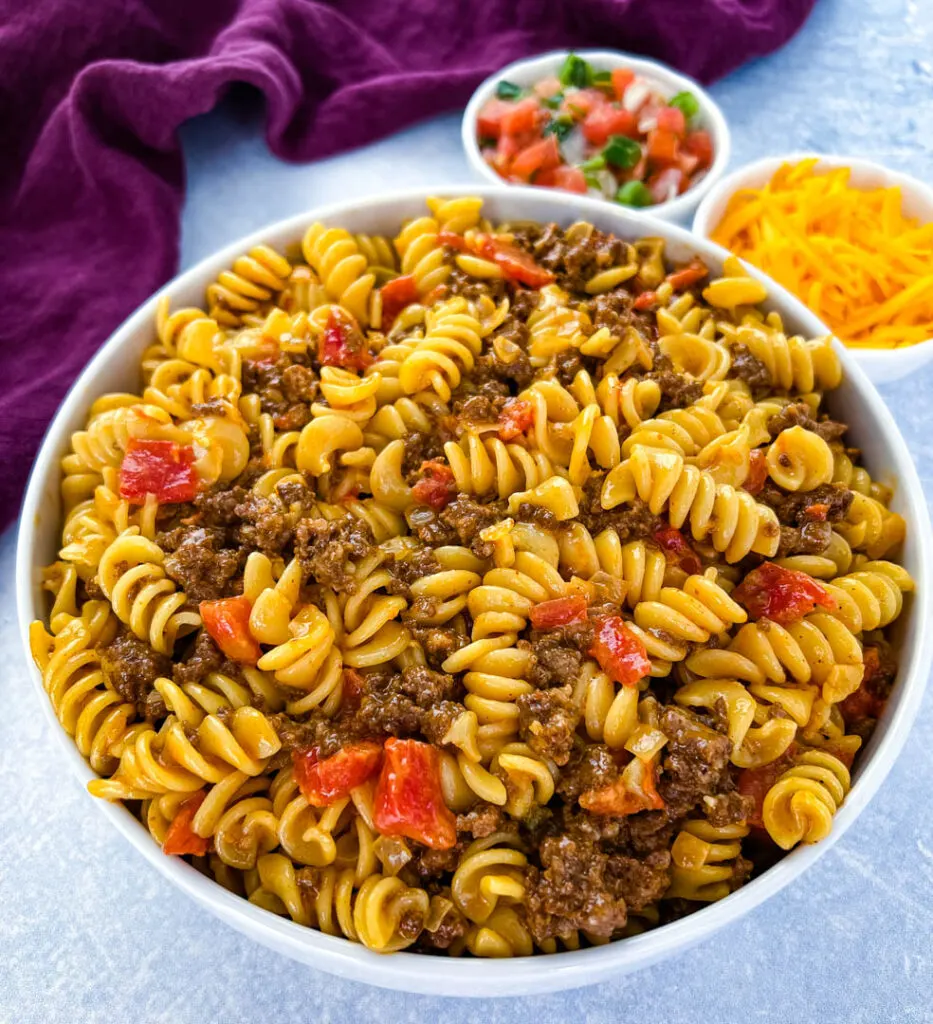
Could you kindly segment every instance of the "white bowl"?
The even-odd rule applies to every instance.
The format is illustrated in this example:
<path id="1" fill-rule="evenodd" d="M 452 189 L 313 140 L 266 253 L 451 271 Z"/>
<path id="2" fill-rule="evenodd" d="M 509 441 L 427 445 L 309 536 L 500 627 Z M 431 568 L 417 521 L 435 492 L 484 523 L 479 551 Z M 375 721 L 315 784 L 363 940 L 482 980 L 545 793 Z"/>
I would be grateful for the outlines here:
<path id="1" fill-rule="evenodd" d="M 124 807 L 93 799 L 94 804 L 150 864 L 201 905 L 248 936 L 310 966 L 375 985 L 423 993 L 464 996 L 531 994 L 578 986 L 618 976 L 672 955 L 738 918 L 781 889 L 819 859 L 856 819 L 885 777 L 902 746 L 919 707 L 929 666 L 933 631 L 921 629 L 931 616 L 930 534 L 925 501 L 913 463 L 890 413 L 848 351 L 840 351 L 847 378 L 829 402 L 834 413 L 852 424 L 853 442 L 864 448 L 866 465 L 879 477 L 896 476 L 899 482 L 894 505 L 908 520 L 908 535 L 903 561 L 919 586 L 911 611 L 902 618 L 898 639 L 901 662 L 900 680 L 855 775 L 853 788 L 837 816 L 829 840 L 798 849 L 728 898 L 656 930 L 604 946 L 546 956 L 499 961 L 448 958 L 405 953 L 382 957 L 359 945 L 294 924 L 238 898 L 177 857 L 165 856 L 146 830 Z M 48 431 L 32 472 L 22 510 L 17 552 L 17 606 L 23 641 L 28 653 L 28 624 L 48 614 L 39 570 L 56 556 L 60 532 L 60 459 L 68 447 L 71 432 L 82 427 L 91 402 L 105 391 L 137 390 L 140 355 L 151 340 L 158 296 L 152 297 L 100 349 L 70 391 Z M 495 220 L 529 219 L 566 225 L 582 217 L 627 239 L 649 234 L 666 238 L 671 258 L 682 262 L 697 253 L 718 273 L 723 251 L 678 228 L 610 204 L 565 193 L 536 189 L 469 187 L 437 190 L 443 196 L 474 193 L 485 198 L 485 213 Z M 403 219 L 424 214 L 423 189 L 312 210 L 265 228 L 213 255 L 166 286 L 162 292 L 176 308 L 201 303 L 206 286 L 240 254 L 262 242 L 282 250 L 299 240 L 308 224 L 318 219 L 353 231 L 395 233 Z M 94 775 L 56 720 L 37 669 L 31 670 L 38 700 L 73 770 L 84 784 Z M 823 333 L 822 325 L 799 303 L 773 284 L 770 303 L 793 329 L 809 336 Z"/>
<path id="2" fill-rule="evenodd" d="M 601 71 L 627 67 L 642 76 L 668 99 L 682 91 L 691 91 L 701 105 L 694 124 L 710 133 L 714 149 L 714 160 L 703 179 L 682 195 L 642 211 L 637 208 L 628 208 L 637 217 L 651 216 L 664 220 L 685 224 L 702 199 L 722 176 L 729 162 L 731 142 L 728 126 L 721 109 L 698 82 L 656 61 L 614 50 L 579 50 L 574 52 Z M 476 135 L 476 125 L 479 112 L 488 100 L 494 97 L 498 82 L 505 79 L 523 87 L 530 86 L 541 79 L 557 74 L 570 51 L 556 51 L 512 63 L 485 80 L 473 94 L 465 110 L 461 128 L 463 146 L 470 166 L 479 176 L 494 185 L 516 187 L 505 181 L 488 165 L 481 154 Z"/>
<path id="3" fill-rule="evenodd" d="M 710 239 L 726 211 L 730 198 L 741 189 L 763 187 L 783 164 L 799 162 L 806 159 L 817 159 L 816 171 L 827 171 L 843 167 L 851 168 L 850 182 L 853 186 L 866 189 L 897 186 L 901 189 L 903 210 L 909 216 L 917 218 L 922 223 L 933 221 L 933 188 L 907 174 L 893 171 L 880 164 L 860 158 L 802 152 L 761 159 L 738 169 L 721 180 L 707 192 L 696 212 L 693 223 L 693 233 Z M 933 338 L 913 345 L 889 349 L 868 349 L 853 347 L 850 352 L 875 384 L 894 381 L 913 373 L 933 359 Z"/>

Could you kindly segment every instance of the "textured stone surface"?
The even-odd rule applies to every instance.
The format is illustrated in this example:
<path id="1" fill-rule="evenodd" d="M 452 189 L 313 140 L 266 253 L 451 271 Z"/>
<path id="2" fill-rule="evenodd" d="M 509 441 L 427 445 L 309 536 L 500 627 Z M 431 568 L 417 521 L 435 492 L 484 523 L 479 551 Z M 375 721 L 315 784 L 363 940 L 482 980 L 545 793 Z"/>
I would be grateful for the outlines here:
<path id="1" fill-rule="evenodd" d="M 247 941 L 190 902 L 148 868 L 99 816 L 68 772 L 36 705 L 15 626 L 12 533 L 0 539 L 0 641 L 6 653 L 0 739 L 0 1022 L 250 1022 L 465 1021 L 566 1021 L 691 1024 L 697 1021 L 846 1021 L 855 1024 L 933 1020 L 933 811 L 929 795 L 933 764 L 933 693 L 928 695 L 907 746 L 878 795 L 841 842 L 803 879 L 737 924 L 679 958 L 612 983 L 564 994 L 489 1002 L 449 1002 L 382 991 L 319 974 Z M 714 88 L 733 126 L 736 162 L 804 147 L 869 156 L 933 180 L 933 12 L 929 0 L 821 0 L 808 26 L 783 52 L 747 68 Z M 401 186 L 468 180 L 455 115 L 443 118 L 363 150 L 313 166 L 293 167 L 274 162 L 261 145 L 258 117 L 226 109 L 185 129 L 191 194 L 184 221 L 183 261 L 186 265 L 255 227 L 316 204 Z M 929 495 L 933 495 L 933 450 L 929 446 L 931 370 L 884 390 L 917 461 Z"/>

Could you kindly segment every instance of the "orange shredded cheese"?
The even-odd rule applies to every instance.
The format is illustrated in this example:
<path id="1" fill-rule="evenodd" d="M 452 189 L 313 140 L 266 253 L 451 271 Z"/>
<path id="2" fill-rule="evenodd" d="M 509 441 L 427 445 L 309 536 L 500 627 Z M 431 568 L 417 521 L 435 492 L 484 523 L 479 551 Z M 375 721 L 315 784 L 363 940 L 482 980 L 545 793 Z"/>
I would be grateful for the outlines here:
<path id="1" fill-rule="evenodd" d="M 814 159 L 783 165 L 763 188 L 738 190 L 731 198 L 725 214 L 713 233 L 713 240 L 760 268 L 799 297 L 848 345 L 864 347 L 893 347 L 914 344 L 933 337 L 933 223 L 921 224 L 903 214 L 900 188 L 860 189 L 849 185 L 850 169 L 842 168 L 816 174 Z"/>

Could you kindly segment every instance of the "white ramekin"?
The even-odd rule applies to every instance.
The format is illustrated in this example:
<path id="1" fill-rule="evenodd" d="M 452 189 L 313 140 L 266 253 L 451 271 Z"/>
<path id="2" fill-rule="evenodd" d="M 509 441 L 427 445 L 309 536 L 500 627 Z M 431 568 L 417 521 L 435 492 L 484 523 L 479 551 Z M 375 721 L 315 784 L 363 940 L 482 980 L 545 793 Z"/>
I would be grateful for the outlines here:
<path id="1" fill-rule="evenodd" d="M 663 220 L 685 224 L 702 199 L 723 175 L 730 157 L 731 143 L 727 122 L 720 108 L 699 83 L 659 62 L 614 50 L 579 50 L 576 54 L 601 70 L 628 68 L 642 76 L 668 98 L 682 91 L 691 91 L 701 105 L 695 124 L 710 133 L 714 149 L 714 161 L 702 180 L 682 195 L 659 205 L 643 208 L 626 208 L 636 217 L 652 216 Z M 512 63 L 485 80 L 472 95 L 464 113 L 461 130 L 462 141 L 469 164 L 478 176 L 494 185 L 520 187 L 505 181 L 483 159 L 476 136 L 476 125 L 479 112 L 485 103 L 494 96 L 498 81 L 505 79 L 524 87 L 557 73 L 568 55 L 568 51 L 556 51 Z"/>
<path id="2" fill-rule="evenodd" d="M 613 978 L 675 954 L 738 918 L 780 890 L 820 858 L 856 819 L 885 777 L 904 742 L 920 705 L 930 660 L 933 631 L 922 628 L 931 616 L 930 532 L 924 496 L 911 458 L 892 416 L 850 353 L 839 347 L 847 378 L 829 401 L 835 415 L 851 423 L 852 442 L 864 450 L 866 466 L 881 478 L 899 481 L 893 506 L 906 517 L 909 532 L 902 561 L 917 582 L 918 592 L 901 621 L 897 637 L 901 666 L 900 678 L 879 726 L 858 766 L 852 790 L 838 814 L 829 840 L 800 848 L 729 897 L 679 921 L 647 933 L 604 946 L 546 956 L 497 961 L 400 953 L 382 957 L 348 941 L 291 923 L 238 898 L 178 858 L 164 855 L 145 829 L 124 807 L 93 799 L 93 803 L 151 865 L 209 911 L 251 938 L 313 967 L 370 984 L 421 993 L 472 997 L 542 993 Z M 246 250 L 265 242 L 281 251 L 298 242 L 308 224 L 318 219 L 354 232 L 395 233 L 403 220 L 425 213 L 423 188 L 311 210 L 263 229 L 227 247 L 174 280 L 137 310 L 97 353 L 71 389 L 47 432 L 32 472 L 22 510 L 17 551 L 16 582 L 19 623 L 28 658 L 28 628 L 31 620 L 48 616 L 40 568 L 55 558 L 60 536 L 60 459 L 67 449 L 71 432 L 82 427 L 92 401 L 105 391 L 137 391 L 142 350 L 152 342 L 157 301 L 164 294 L 175 308 L 201 304 L 206 285 Z M 467 187 L 438 189 L 439 196 L 475 194 L 485 199 L 485 212 L 494 220 L 532 220 L 568 224 L 582 217 L 629 240 L 649 234 L 667 239 L 669 256 L 680 262 L 698 253 L 716 274 L 721 268 L 722 250 L 680 228 L 598 201 L 548 189 Z M 793 330 L 809 336 L 825 334 L 825 328 L 801 304 L 753 269 L 771 290 L 770 304 Z M 37 669 L 31 667 L 36 696 L 73 771 L 85 784 L 94 774 L 57 722 Z"/>
<path id="3" fill-rule="evenodd" d="M 909 175 L 891 170 L 878 163 L 860 158 L 802 152 L 761 159 L 730 173 L 709 190 L 697 209 L 693 223 L 694 234 L 710 239 L 722 219 L 731 197 L 741 189 L 763 187 L 783 164 L 817 158 L 816 170 L 827 171 L 843 167 L 851 168 L 851 185 L 864 189 L 898 186 L 902 191 L 904 213 L 924 223 L 933 221 L 933 188 Z M 933 339 L 898 348 L 869 349 L 854 347 L 849 351 L 875 384 L 891 382 L 910 375 L 933 359 Z"/>

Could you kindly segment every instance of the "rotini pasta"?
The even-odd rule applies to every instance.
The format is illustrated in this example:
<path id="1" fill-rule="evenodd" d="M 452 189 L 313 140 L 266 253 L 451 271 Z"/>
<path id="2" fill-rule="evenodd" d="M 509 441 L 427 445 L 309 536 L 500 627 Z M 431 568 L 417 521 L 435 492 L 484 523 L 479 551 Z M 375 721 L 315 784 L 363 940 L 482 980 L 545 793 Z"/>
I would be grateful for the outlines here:
<path id="1" fill-rule="evenodd" d="M 731 260 L 717 279 L 696 262 L 671 272 L 660 238 L 623 242 L 590 226 L 490 225 L 478 197 L 435 198 L 393 238 L 315 222 L 290 258 L 258 245 L 209 285 L 203 308 L 159 305 L 152 344 L 142 353 L 140 389 L 95 400 L 62 461 L 63 530 L 58 558 L 42 575 L 51 613 L 31 628 L 30 647 L 56 715 L 97 774 L 91 793 L 130 804 L 155 841 L 258 908 L 383 953 L 404 949 L 483 957 L 548 954 L 632 936 L 742 886 L 767 836 L 781 850 L 825 837 L 849 787 L 852 761 L 882 710 L 897 670 L 883 633 L 908 607 L 915 584 L 896 560 L 905 522 L 824 413 L 823 396 L 842 376 L 830 339 L 789 338 L 778 316 L 758 310 L 766 289 Z"/>

